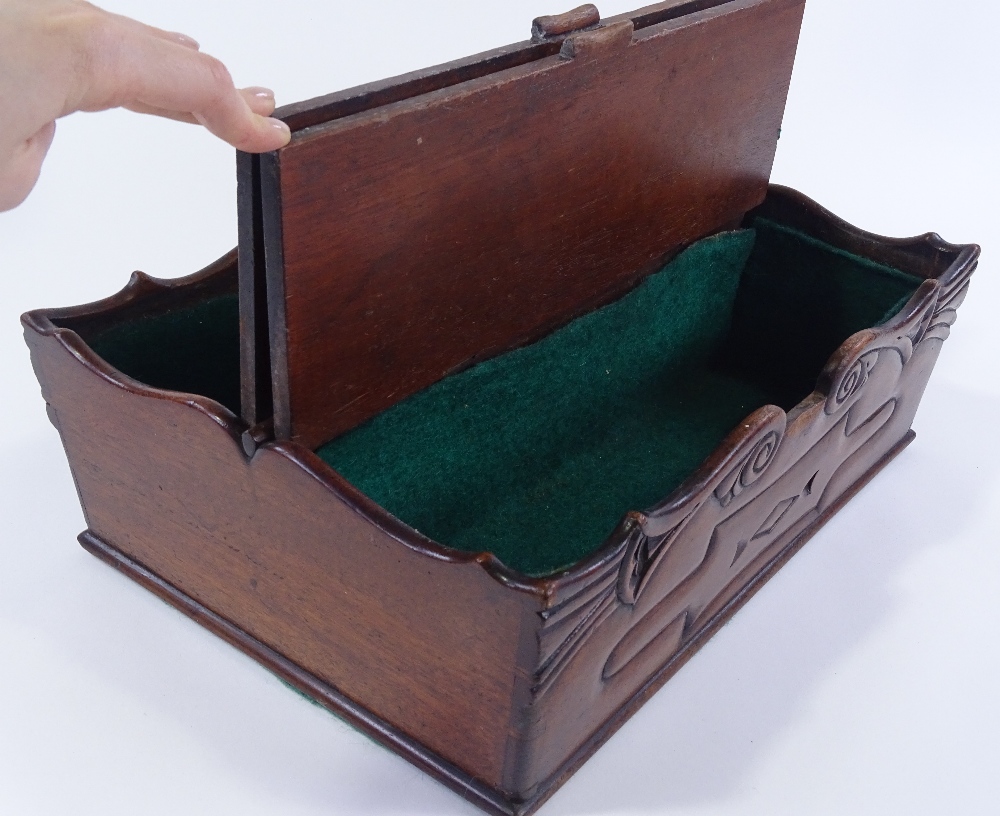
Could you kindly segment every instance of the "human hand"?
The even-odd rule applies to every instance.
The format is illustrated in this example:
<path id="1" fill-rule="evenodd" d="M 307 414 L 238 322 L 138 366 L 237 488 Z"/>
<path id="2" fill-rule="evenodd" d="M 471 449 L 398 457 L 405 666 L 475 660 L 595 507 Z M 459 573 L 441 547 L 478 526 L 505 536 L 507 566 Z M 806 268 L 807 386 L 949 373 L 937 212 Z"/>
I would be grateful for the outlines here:
<path id="1" fill-rule="evenodd" d="M 273 93 L 263 88 L 236 89 L 227 69 L 220 61 L 199 51 L 198 43 L 185 35 L 163 31 L 100 9 L 82 0 L 0 0 L 0 212 L 19 205 L 33 189 L 55 132 L 55 121 L 76 111 L 100 111 L 118 107 L 202 125 L 234 147 L 249 152 L 263 152 L 283 147 L 291 137 L 288 126 L 268 117 L 275 109 Z"/>

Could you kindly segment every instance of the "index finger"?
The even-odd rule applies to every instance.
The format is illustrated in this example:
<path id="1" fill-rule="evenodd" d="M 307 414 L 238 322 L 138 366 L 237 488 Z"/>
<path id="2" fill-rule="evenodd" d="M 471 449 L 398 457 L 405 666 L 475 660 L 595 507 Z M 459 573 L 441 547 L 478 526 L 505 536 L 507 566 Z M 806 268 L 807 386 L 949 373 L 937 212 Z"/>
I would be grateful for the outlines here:
<path id="1" fill-rule="evenodd" d="M 283 122 L 254 113 L 236 88 L 227 68 L 218 60 L 175 40 L 116 24 L 103 38 L 106 44 L 92 62 L 94 74 L 88 98 L 82 101 L 80 109 L 93 110 L 124 106 L 143 106 L 192 116 L 214 134 L 239 149 L 249 152 L 263 152 L 280 148 L 290 140 L 290 130 Z"/>

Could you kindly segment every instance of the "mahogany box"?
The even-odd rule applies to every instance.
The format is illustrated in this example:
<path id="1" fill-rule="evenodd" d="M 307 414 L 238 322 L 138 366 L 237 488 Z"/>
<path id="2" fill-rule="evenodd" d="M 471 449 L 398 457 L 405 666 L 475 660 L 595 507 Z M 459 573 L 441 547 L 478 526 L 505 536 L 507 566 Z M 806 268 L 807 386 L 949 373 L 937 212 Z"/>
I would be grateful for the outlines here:
<path id="1" fill-rule="evenodd" d="M 537 808 L 723 624 L 824 522 L 910 441 L 917 404 L 976 267 L 978 247 L 949 245 L 935 235 L 896 241 L 857 230 L 795 192 L 768 184 L 793 64 L 804 0 L 672 0 L 604 21 L 592 5 L 535 21 L 531 41 L 282 109 L 293 141 L 275 154 L 238 156 L 240 247 L 197 275 L 165 282 L 137 273 L 122 292 L 96 304 L 25 314 L 24 329 L 50 418 L 62 437 L 86 517 L 83 545 L 368 734 L 493 814 L 525 814 Z"/>

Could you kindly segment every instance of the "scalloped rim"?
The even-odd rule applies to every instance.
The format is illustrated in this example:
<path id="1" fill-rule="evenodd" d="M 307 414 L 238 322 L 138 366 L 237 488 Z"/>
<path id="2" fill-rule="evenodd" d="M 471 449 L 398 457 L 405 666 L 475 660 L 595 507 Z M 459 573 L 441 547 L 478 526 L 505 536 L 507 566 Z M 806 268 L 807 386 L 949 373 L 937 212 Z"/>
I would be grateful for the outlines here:
<path id="1" fill-rule="evenodd" d="M 782 418 L 789 425 L 816 403 L 826 401 L 834 384 L 839 383 L 837 372 L 853 361 L 860 341 L 895 332 L 927 304 L 928 299 L 971 274 L 981 253 L 980 246 L 951 244 L 933 232 L 910 238 L 891 238 L 860 230 L 793 189 L 771 184 L 764 206 L 792 206 L 799 209 L 811 226 L 822 227 L 849 243 L 863 242 L 911 253 L 917 263 L 923 254 L 928 264 L 939 263 L 943 254 L 947 265 L 936 275 L 923 270 L 903 269 L 928 279 L 895 317 L 881 326 L 864 330 L 847 339 L 834 353 L 818 378 L 816 389 L 789 412 L 772 405 L 762 407 L 743 420 L 684 483 L 647 512 L 628 511 L 614 531 L 597 550 L 574 565 L 543 577 L 530 577 L 507 566 L 489 551 L 475 553 L 456 550 L 433 541 L 398 519 L 344 479 L 313 452 L 294 442 L 268 442 L 257 451 L 275 452 L 293 462 L 356 513 L 408 548 L 434 559 L 461 565 L 478 564 L 486 573 L 506 587 L 542 597 L 546 607 L 558 597 L 566 597 L 594 575 L 605 570 L 624 552 L 630 532 L 650 519 L 681 506 L 709 490 L 722 473 L 744 450 L 756 431 Z M 54 337 L 67 351 L 106 382 L 141 397 L 164 400 L 192 407 L 227 431 L 244 460 L 248 460 L 240 440 L 247 427 L 245 422 L 219 403 L 204 396 L 154 388 L 125 375 L 98 356 L 75 331 L 56 325 L 58 321 L 111 313 L 148 297 L 201 284 L 230 269 L 238 260 L 235 249 L 198 272 L 178 279 L 160 279 L 135 271 L 124 288 L 113 296 L 80 306 L 30 311 L 21 316 L 23 326 L 41 336 Z"/>

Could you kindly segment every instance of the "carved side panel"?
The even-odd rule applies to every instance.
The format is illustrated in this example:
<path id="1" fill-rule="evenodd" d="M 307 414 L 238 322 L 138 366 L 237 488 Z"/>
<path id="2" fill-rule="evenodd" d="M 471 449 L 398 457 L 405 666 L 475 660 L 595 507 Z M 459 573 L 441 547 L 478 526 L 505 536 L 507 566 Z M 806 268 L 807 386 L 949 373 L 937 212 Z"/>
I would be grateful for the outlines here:
<path id="1" fill-rule="evenodd" d="M 533 679 L 534 707 L 549 712 L 588 711 L 587 718 L 554 713 L 539 732 L 526 740 L 524 767 L 555 767 L 568 759 L 567 752 L 589 736 L 583 730 L 613 717 L 675 658 L 683 658 L 695 642 L 808 530 L 824 519 L 824 513 L 882 462 L 905 438 L 941 341 L 946 338 L 976 264 L 955 264 L 938 279 L 925 281 L 898 318 L 880 327 L 859 332 L 842 345 L 823 372 L 816 392 L 789 413 L 769 405 L 752 414 L 690 480 L 660 505 L 646 513 L 629 513 L 616 534 L 622 544 L 588 579 L 542 613 L 538 666 Z"/>

